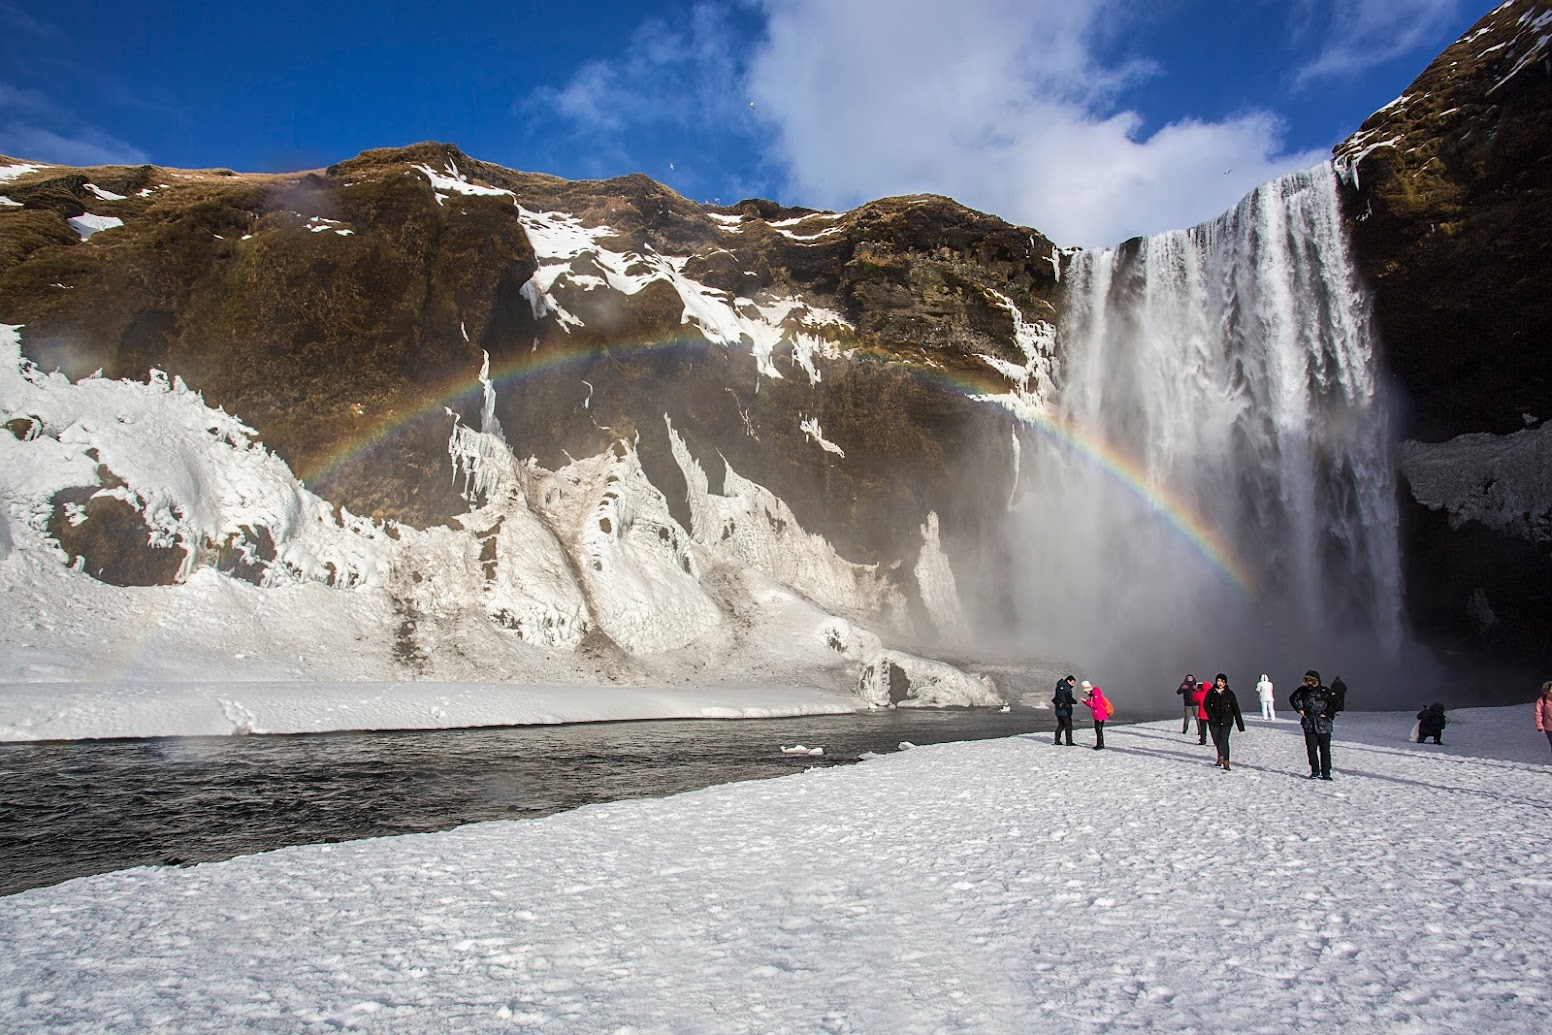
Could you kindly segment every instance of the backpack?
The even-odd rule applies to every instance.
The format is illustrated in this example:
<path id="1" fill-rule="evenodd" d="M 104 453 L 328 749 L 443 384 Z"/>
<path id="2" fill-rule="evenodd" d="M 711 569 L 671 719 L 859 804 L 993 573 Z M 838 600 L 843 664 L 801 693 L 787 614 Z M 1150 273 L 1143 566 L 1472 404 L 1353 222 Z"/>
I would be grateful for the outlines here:
<path id="1" fill-rule="evenodd" d="M 1113 717 L 1115 710 L 1113 703 L 1107 698 L 1104 701 L 1106 719 Z"/>

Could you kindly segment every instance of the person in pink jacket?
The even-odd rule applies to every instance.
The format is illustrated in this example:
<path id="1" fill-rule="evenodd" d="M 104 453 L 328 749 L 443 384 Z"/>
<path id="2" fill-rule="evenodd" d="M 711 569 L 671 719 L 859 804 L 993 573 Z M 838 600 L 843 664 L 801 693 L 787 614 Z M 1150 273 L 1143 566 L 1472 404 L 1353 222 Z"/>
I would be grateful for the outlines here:
<path id="1" fill-rule="evenodd" d="M 1540 694 L 1535 703 L 1535 716 L 1536 728 L 1544 734 L 1552 746 L 1552 680 L 1543 684 Z"/>
<path id="2" fill-rule="evenodd" d="M 1085 693 L 1081 703 L 1090 709 L 1093 716 L 1096 739 L 1095 750 L 1102 750 L 1104 746 L 1104 738 L 1103 733 L 1105 721 L 1109 718 L 1110 707 L 1101 689 L 1091 684 L 1088 680 L 1084 680 L 1081 685 Z"/>

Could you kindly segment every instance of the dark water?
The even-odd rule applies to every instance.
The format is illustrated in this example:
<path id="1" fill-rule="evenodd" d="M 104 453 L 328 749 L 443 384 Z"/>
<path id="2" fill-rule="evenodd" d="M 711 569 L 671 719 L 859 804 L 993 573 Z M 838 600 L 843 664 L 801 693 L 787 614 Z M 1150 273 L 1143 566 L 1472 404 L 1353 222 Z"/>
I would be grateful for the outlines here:
<path id="1" fill-rule="evenodd" d="M 915 710 L 755 721 L 661 721 L 451 730 L 7 744 L 0 745 L 0 895 L 132 866 L 213 861 L 289 845 L 448 829 L 475 821 L 541 816 L 595 802 L 662 796 L 716 784 L 785 775 L 811 767 L 853 763 L 865 752 L 893 752 L 903 740 L 918 744 L 994 738 L 1054 727 L 1050 713 L 1020 709 L 1005 713 L 989 710 Z M 800 744 L 824 747 L 823 757 L 784 755 L 779 747 Z"/>

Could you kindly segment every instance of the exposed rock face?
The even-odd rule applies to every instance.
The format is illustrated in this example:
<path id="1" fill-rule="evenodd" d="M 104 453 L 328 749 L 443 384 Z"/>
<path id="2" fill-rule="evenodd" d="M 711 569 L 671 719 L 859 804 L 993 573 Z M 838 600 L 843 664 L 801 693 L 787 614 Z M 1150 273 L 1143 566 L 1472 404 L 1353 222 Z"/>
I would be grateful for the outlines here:
<path id="1" fill-rule="evenodd" d="M 1436 443 L 1473 433 L 1509 434 L 1552 418 L 1552 353 L 1547 337 L 1552 316 L 1552 101 L 1552 5 L 1543 0 L 1512 0 L 1494 9 L 1428 67 L 1398 100 L 1374 115 L 1336 153 L 1354 172 L 1349 198 L 1353 242 L 1374 294 L 1375 314 L 1399 393 L 1400 432 L 1405 439 Z M 1438 480 L 1409 468 L 1417 452 L 1403 455 L 1402 477 L 1415 479 L 1402 503 L 1410 617 L 1428 637 L 1545 653 L 1552 636 L 1552 596 L 1532 588 L 1552 579 L 1548 550 L 1509 525 L 1490 525 L 1468 514 L 1467 497 L 1449 501 L 1429 490 Z M 1475 478 L 1478 490 L 1489 491 L 1498 475 L 1482 469 Z M 1545 513 L 1550 500 L 1528 504 L 1525 517 Z M 1457 450 L 1462 464 L 1491 451 Z M 1509 488 L 1510 496 L 1524 498 L 1532 485 Z M 1483 600 L 1496 620 L 1484 621 Z"/>

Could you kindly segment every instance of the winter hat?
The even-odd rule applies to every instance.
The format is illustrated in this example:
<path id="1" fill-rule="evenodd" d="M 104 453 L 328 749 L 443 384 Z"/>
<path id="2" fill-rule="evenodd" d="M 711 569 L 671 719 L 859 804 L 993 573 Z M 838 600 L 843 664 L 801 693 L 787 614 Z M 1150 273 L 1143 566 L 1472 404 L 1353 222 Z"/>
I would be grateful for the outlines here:
<path id="1" fill-rule="evenodd" d="M 1087 680 L 1081 681 L 1081 687 L 1086 690 L 1092 690 L 1093 688 L 1091 682 Z"/>

